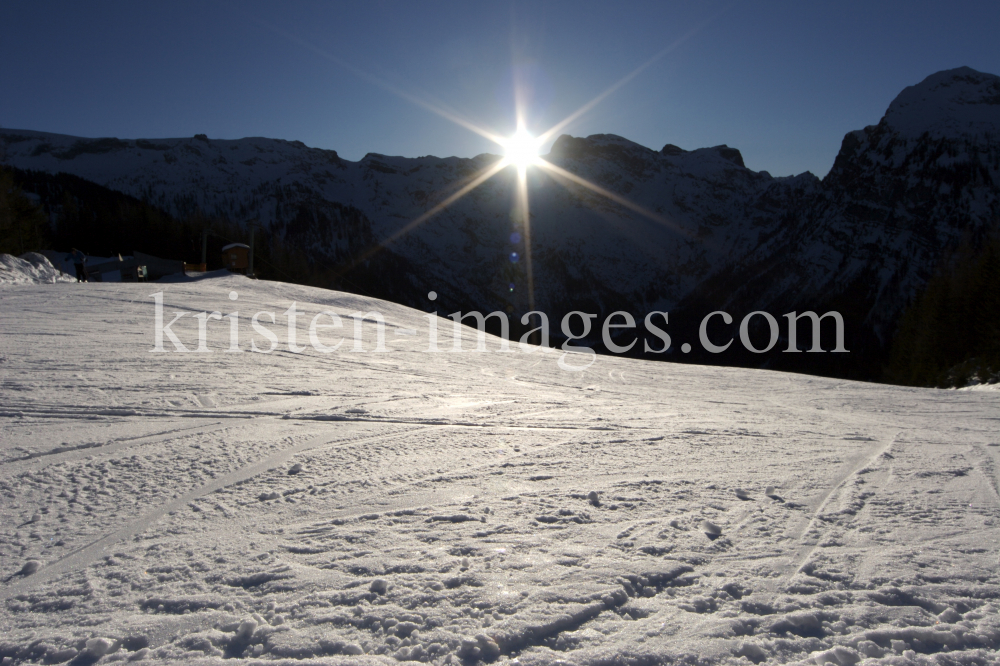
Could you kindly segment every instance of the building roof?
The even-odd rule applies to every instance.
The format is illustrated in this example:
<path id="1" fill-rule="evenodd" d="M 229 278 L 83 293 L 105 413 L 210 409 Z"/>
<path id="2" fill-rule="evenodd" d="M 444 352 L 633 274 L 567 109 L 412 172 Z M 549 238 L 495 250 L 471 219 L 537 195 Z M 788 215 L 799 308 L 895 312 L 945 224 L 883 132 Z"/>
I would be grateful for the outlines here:
<path id="1" fill-rule="evenodd" d="M 250 249 L 248 245 L 240 243 L 232 243 L 222 247 L 222 251 L 226 251 L 232 248 L 241 248 Z"/>

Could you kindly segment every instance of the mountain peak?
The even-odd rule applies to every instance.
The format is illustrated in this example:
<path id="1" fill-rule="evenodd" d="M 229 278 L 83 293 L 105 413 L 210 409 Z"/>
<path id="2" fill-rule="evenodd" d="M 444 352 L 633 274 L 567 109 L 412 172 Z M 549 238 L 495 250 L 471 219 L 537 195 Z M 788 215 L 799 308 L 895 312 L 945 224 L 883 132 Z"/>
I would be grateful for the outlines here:
<path id="1" fill-rule="evenodd" d="M 961 67 L 932 74 L 916 85 L 905 88 L 892 102 L 885 114 L 883 122 L 902 135 L 915 138 L 926 132 L 937 137 L 1000 131 L 1000 76 L 979 72 L 968 67 Z"/>
<path id="2" fill-rule="evenodd" d="M 596 134 L 581 138 L 564 134 L 559 136 L 553 144 L 550 153 L 554 157 L 564 157 L 574 159 L 581 159 L 588 156 L 593 157 L 610 152 L 636 150 L 644 152 L 652 152 L 646 147 L 614 134 Z"/>

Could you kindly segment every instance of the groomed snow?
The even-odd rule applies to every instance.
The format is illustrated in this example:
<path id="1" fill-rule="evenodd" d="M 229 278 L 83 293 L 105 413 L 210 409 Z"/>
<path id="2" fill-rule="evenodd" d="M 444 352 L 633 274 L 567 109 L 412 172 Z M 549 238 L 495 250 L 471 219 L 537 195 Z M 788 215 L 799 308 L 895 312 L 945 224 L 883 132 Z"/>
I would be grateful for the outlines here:
<path id="1" fill-rule="evenodd" d="M 759 371 L 648 363 L 601 356 L 585 373 L 559 370 L 557 352 L 497 354 L 497 339 L 488 340 L 489 353 L 427 353 L 428 320 L 420 312 L 358 296 L 231 276 L 167 284 L 0 284 L 0 655 L 4 662 L 223 662 L 237 656 L 249 663 L 394 663 L 647 664 L 852 663 L 999 664 L 998 495 L 1000 392 L 910 389 Z M 380 311 L 386 318 L 386 353 L 374 353 L 376 324 L 364 323 L 365 351 L 321 354 L 308 344 L 308 321 L 322 309 L 341 315 L 349 338 L 353 312 Z M 197 312 L 240 312 L 240 353 L 229 353 L 229 320 L 207 322 L 209 353 L 153 353 L 153 293 L 163 291 L 165 316 L 188 312 L 173 328 L 189 349 L 197 346 Z M 250 353 L 250 315 L 274 311 L 281 345 L 271 354 Z M 289 353 L 283 313 L 294 300 L 299 310 L 297 337 L 305 352 Z M 439 321 L 441 349 L 450 348 L 450 320 Z"/>

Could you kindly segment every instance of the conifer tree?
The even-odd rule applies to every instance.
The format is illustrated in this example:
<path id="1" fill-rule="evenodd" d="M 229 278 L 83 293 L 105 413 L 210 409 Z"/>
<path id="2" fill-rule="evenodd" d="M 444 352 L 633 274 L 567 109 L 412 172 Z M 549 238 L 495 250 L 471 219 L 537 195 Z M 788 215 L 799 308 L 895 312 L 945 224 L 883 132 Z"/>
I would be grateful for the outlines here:
<path id="1" fill-rule="evenodd" d="M 29 199 L 14 182 L 12 175 L 7 169 L 0 168 L 0 253 L 19 255 L 29 252 L 43 249 L 46 240 L 47 222 L 44 212 Z"/>

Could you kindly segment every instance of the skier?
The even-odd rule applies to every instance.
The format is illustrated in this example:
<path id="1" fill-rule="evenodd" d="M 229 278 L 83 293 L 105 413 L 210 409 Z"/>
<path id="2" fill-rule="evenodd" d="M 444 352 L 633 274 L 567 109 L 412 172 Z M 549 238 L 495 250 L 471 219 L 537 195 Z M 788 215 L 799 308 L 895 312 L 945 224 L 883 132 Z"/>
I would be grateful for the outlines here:
<path id="1" fill-rule="evenodd" d="M 86 256 L 76 248 L 72 248 L 71 254 L 66 259 L 72 259 L 75 267 L 77 282 L 85 282 L 89 281 L 85 266 L 86 260 Z"/>

